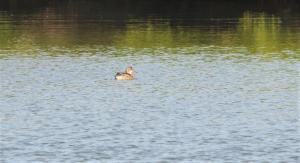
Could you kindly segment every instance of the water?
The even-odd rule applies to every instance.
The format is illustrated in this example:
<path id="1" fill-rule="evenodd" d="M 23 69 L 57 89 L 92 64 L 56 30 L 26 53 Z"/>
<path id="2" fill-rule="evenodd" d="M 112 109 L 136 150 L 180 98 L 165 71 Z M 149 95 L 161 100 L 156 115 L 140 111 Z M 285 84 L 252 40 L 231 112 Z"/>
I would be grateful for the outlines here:
<path id="1" fill-rule="evenodd" d="M 177 12 L 163 13 L 155 11 L 147 18 L 148 13 L 138 13 L 134 10 L 128 10 L 129 16 L 123 17 L 123 9 L 113 15 L 108 11 L 93 13 L 91 8 L 102 3 L 90 2 L 80 11 L 76 10 L 85 1 L 75 1 L 68 4 L 44 3 L 40 2 L 33 11 L 24 11 L 16 4 L 10 4 L 11 8 L 3 8 L 0 13 L 0 75 L 1 80 L 0 107 L 0 162 L 265 162 L 298 162 L 300 153 L 299 112 L 299 28 L 298 13 L 291 9 L 285 17 L 275 12 L 246 10 L 242 12 L 236 11 L 235 15 L 211 15 L 207 18 L 201 17 L 195 13 L 184 15 L 169 16 Z M 135 71 L 135 81 L 115 81 L 114 76 L 116 71 L 121 71 L 131 63 Z"/>

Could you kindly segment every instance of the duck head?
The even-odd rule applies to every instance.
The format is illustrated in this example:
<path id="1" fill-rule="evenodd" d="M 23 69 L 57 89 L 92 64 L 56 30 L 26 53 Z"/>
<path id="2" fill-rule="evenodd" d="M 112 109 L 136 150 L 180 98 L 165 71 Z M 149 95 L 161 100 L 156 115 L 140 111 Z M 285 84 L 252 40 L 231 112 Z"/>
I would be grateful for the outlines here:
<path id="1" fill-rule="evenodd" d="M 130 66 L 126 68 L 125 73 L 130 74 L 132 77 L 134 72 L 132 66 Z"/>

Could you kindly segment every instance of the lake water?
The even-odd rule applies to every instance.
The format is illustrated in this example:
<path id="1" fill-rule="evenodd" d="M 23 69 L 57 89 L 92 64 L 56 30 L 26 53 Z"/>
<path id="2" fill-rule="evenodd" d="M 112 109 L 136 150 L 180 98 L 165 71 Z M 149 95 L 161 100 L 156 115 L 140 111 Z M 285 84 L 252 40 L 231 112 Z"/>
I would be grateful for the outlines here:
<path id="1" fill-rule="evenodd" d="M 294 4 L 279 5 L 279 11 L 270 11 L 262 6 L 259 11 L 253 9 L 259 6 L 241 5 L 241 10 L 229 12 L 235 5 L 221 1 L 214 3 L 203 2 L 191 10 L 185 8 L 176 10 L 179 6 L 149 10 L 149 5 L 153 8 L 158 4 L 136 4 L 136 10 L 126 4 L 117 7 L 107 2 L 87 2 L 79 0 L 66 2 L 55 1 L 38 3 L 34 1 L 28 4 L 33 6 L 31 10 L 21 1 L 2 2 L 0 9 L 0 77 L 1 81 L 0 104 L 0 162 L 299 162 L 300 149 L 299 106 L 300 13 L 293 8 Z M 135 71 L 135 81 L 115 81 L 114 76 L 117 71 L 123 71 L 127 65 L 132 65 Z M 213 9 L 220 12 L 211 13 Z M 218 9 L 218 3 L 223 4 Z"/>

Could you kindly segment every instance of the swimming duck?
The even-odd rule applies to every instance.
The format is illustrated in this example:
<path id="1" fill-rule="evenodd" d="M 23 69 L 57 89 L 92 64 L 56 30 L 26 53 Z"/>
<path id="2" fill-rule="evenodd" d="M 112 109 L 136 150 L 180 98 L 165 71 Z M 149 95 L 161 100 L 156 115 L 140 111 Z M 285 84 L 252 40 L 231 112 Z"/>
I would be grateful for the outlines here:
<path id="1" fill-rule="evenodd" d="M 125 71 L 126 72 L 117 72 L 116 76 L 115 74 L 115 79 L 118 80 L 133 80 L 133 70 L 132 66 L 130 66 L 126 68 Z"/>

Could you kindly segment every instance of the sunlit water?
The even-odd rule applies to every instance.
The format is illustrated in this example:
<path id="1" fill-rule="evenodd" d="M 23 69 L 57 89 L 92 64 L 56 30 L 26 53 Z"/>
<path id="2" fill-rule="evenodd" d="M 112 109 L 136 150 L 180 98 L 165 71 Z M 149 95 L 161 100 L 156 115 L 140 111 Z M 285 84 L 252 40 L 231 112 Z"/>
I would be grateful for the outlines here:
<path id="1" fill-rule="evenodd" d="M 57 57 L 42 56 L 25 58 L 13 57 L 0 60 L 1 70 L 1 141 L 2 161 L 14 162 L 25 161 L 59 162 L 90 161 L 147 161 L 151 162 L 164 161 L 170 162 L 183 161 L 268 161 L 272 160 L 294 162 L 299 158 L 299 112 L 297 107 L 298 93 L 297 70 L 300 66 L 297 62 L 286 60 L 261 60 L 254 57 L 244 57 L 240 58 L 222 54 L 215 56 L 202 53 L 190 55 L 174 54 L 170 53 L 157 55 L 144 51 L 142 56 L 133 54 L 126 56 L 117 57 L 98 54 L 90 56 L 70 57 L 66 55 Z M 132 81 L 115 81 L 113 77 L 115 72 L 124 68 L 128 64 L 132 64 L 136 71 L 136 79 Z"/>
<path id="2" fill-rule="evenodd" d="M 265 162 L 298 162 L 300 153 L 299 112 L 299 25 L 296 17 L 290 17 L 287 24 L 279 17 L 262 13 L 245 12 L 240 18 L 213 19 L 207 18 L 192 20 L 194 24 L 185 24 L 178 20 L 172 22 L 168 19 L 130 19 L 120 23 L 115 20 L 81 19 L 75 21 L 55 14 L 51 8 L 32 14 L 13 15 L 7 12 L 0 12 L 0 137 L 0 162 Z M 117 71 L 123 71 L 127 65 L 132 65 L 135 71 L 135 81 L 115 81 L 114 76 Z"/>

